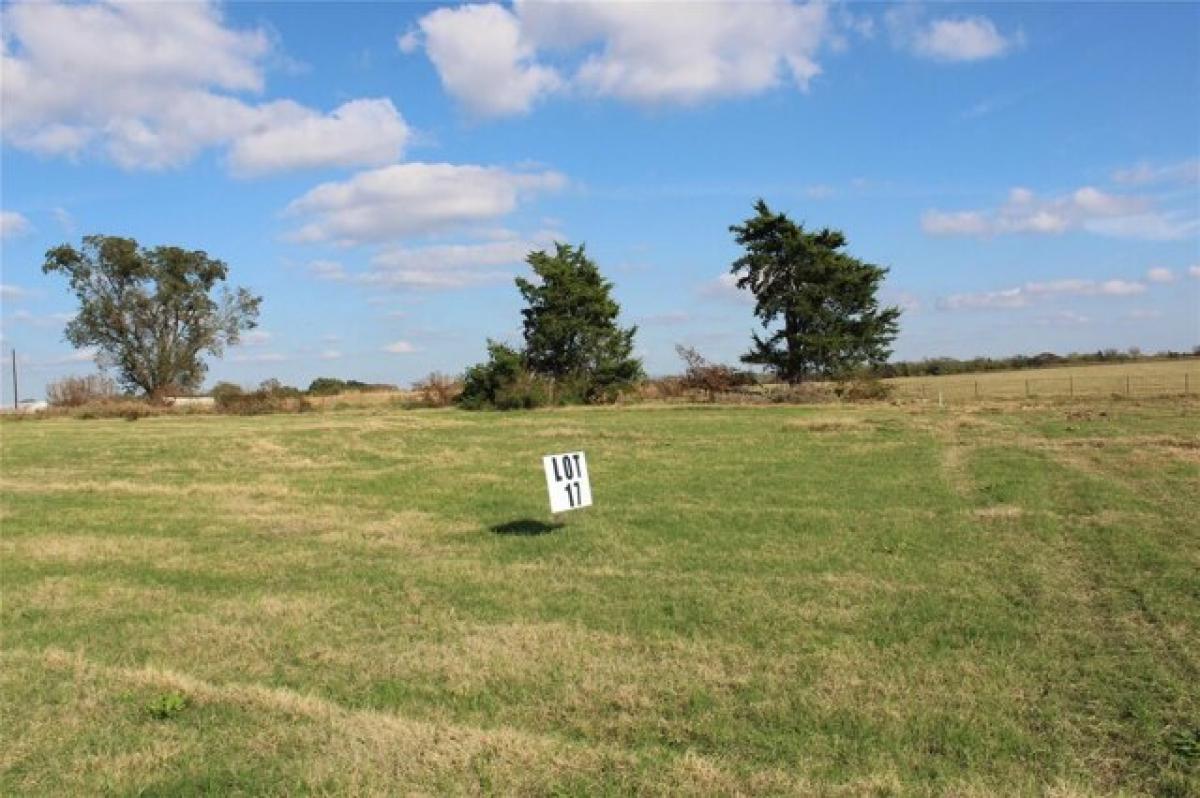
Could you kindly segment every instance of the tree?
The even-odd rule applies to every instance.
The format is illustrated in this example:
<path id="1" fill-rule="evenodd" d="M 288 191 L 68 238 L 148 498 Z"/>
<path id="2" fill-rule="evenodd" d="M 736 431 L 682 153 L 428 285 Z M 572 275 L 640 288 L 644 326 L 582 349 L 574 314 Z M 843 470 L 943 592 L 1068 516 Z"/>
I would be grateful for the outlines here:
<path id="1" fill-rule="evenodd" d="M 632 356 L 636 327 L 622 329 L 616 323 L 621 308 L 611 297 L 612 284 L 602 277 L 595 263 L 587 257 L 583 248 L 557 242 L 554 253 L 532 252 L 526 259 L 538 279 L 517 278 L 516 284 L 528 306 L 521 312 L 524 318 L 525 362 L 533 373 L 576 386 L 586 401 L 608 398 L 616 391 L 638 380 L 643 374 L 641 361 Z"/>
<path id="2" fill-rule="evenodd" d="M 96 235 L 84 237 L 80 251 L 67 244 L 48 250 L 42 271 L 64 273 L 81 306 L 78 313 L 65 329 L 66 340 L 76 347 L 94 346 L 99 349 L 98 360 L 103 367 L 114 367 L 123 386 L 159 399 L 174 390 L 193 390 L 199 387 L 207 368 L 201 354 L 221 355 L 225 346 L 237 343 L 241 332 L 255 327 L 261 300 L 242 287 L 233 292 L 223 286 L 229 269 L 224 262 L 209 257 L 205 252 L 166 246 L 144 249 L 133 239 Z M 212 296 L 219 284 L 220 293 Z"/>
<path id="3" fill-rule="evenodd" d="M 875 295 L 888 269 L 862 262 L 842 251 L 847 244 L 842 232 L 826 228 L 810 233 L 783 214 L 774 214 L 761 198 L 755 205 L 756 214 L 742 224 L 729 227 L 737 242 L 746 252 L 732 264 L 731 272 L 737 276 L 737 287 L 751 291 L 755 298 L 755 314 L 768 334 L 763 338 L 755 332 L 753 349 L 742 357 L 743 362 L 766 366 L 786 382 L 797 383 L 810 376 L 835 376 L 864 365 L 880 365 L 892 354 L 889 345 L 896 335 L 900 308 L 879 306 Z"/>

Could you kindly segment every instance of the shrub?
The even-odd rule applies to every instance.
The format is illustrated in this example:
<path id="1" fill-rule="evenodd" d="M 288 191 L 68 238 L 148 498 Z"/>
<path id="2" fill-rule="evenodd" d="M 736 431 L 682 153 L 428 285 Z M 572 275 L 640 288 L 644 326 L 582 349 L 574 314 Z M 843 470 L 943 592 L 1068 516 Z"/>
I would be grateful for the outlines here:
<path id="1" fill-rule="evenodd" d="M 765 389 L 763 395 L 769 402 L 785 404 L 815 404 L 832 402 L 837 399 L 836 391 L 825 383 L 801 383 L 794 385 L 776 385 Z"/>
<path id="2" fill-rule="evenodd" d="M 843 400 L 852 402 L 883 401 L 892 397 L 893 387 L 877 379 L 868 377 L 858 377 L 839 382 L 834 389 L 835 394 Z"/>
<path id="3" fill-rule="evenodd" d="M 78 407 L 86 404 L 112 400 L 117 396 L 115 381 L 103 375 L 95 374 L 84 377 L 68 376 L 48 384 L 46 391 L 49 404 L 55 407 Z"/>
<path id="4" fill-rule="evenodd" d="M 687 391 L 680 377 L 662 377 L 644 380 L 637 385 L 634 396 L 639 401 L 664 401 L 678 399 L 686 395 Z"/>
<path id="5" fill-rule="evenodd" d="M 694 348 L 676 345 L 676 352 L 683 359 L 686 369 L 682 381 L 683 388 L 703 390 L 711 397 L 715 394 L 729 392 L 737 388 L 756 384 L 756 378 L 752 373 L 724 365 L 711 363 Z"/>
<path id="6" fill-rule="evenodd" d="M 428 407 L 445 407 L 455 402 L 463 391 L 463 383 L 457 379 L 437 372 L 433 372 L 413 384 L 413 390 L 421 395 L 422 403 Z"/>
<path id="7" fill-rule="evenodd" d="M 312 405 L 297 388 L 284 385 L 274 378 L 263 381 L 257 390 L 249 392 L 244 391 L 238 386 L 227 383 L 221 383 L 212 390 L 217 412 L 242 415 L 251 415 L 306 412 L 312 409 Z"/>
<path id="8" fill-rule="evenodd" d="M 114 399 L 85 404 L 74 409 L 71 414 L 75 418 L 83 420 L 118 418 L 134 421 L 144 417 L 161 415 L 173 412 L 169 406 L 153 403 L 139 399 Z"/>
<path id="9" fill-rule="evenodd" d="M 330 396 L 345 392 L 347 385 L 345 381 L 337 378 L 325 377 L 320 377 L 313 380 L 310 384 L 307 393 L 314 396 Z"/>
<path id="10" fill-rule="evenodd" d="M 391 384 L 375 383 L 367 383 L 356 380 L 345 380 L 329 377 L 318 377 L 311 382 L 306 393 L 313 396 L 330 396 L 350 392 L 394 392 L 398 390 L 397 386 Z"/>
<path id="11" fill-rule="evenodd" d="M 223 381 L 217 383 L 210 392 L 216 405 L 219 406 L 231 398 L 243 395 L 244 391 L 241 386 L 233 383 Z"/>
<path id="12" fill-rule="evenodd" d="M 523 363 L 520 353 L 506 345 L 489 340 L 487 345 L 488 351 L 488 360 L 470 367 L 466 370 L 463 381 L 463 388 L 458 400 L 460 405 L 469 409 L 498 408 L 497 398 L 507 387 L 513 385 L 523 376 L 528 376 L 528 372 Z"/>

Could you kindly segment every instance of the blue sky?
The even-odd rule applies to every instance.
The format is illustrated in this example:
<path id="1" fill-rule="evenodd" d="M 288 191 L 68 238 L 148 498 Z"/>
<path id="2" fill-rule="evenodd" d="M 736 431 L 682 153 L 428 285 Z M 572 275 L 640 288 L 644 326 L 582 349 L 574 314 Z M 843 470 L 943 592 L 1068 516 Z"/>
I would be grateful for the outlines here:
<path id="1" fill-rule="evenodd" d="M 842 228 L 855 255 L 891 268 L 884 297 L 906 308 L 895 356 L 909 358 L 1127 347 L 1188 349 L 1200 343 L 1200 10 L 1197 4 L 815 4 L 779 3 L 535 3 L 463 5 L 291 3 L 177 4 L 3 4 L 2 346 L 19 352 L 25 397 L 39 397 L 47 379 L 90 371 L 89 352 L 73 352 L 61 335 L 74 306 L 63 284 L 39 272 L 46 248 L 95 232 L 197 248 L 229 262 L 232 280 L 265 296 L 260 329 L 211 365 L 209 377 L 253 384 L 271 375 L 300 386 L 321 375 L 406 384 L 432 370 L 455 372 L 483 357 L 485 337 L 518 340 L 519 300 L 511 278 L 523 270 L 522 253 L 556 239 L 585 243 L 611 280 L 651 373 L 677 371 L 674 343 L 692 344 L 714 359 L 736 360 L 755 326 L 748 301 L 721 279 L 738 253 L 728 232 L 759 196 L 807 224 Z"/>

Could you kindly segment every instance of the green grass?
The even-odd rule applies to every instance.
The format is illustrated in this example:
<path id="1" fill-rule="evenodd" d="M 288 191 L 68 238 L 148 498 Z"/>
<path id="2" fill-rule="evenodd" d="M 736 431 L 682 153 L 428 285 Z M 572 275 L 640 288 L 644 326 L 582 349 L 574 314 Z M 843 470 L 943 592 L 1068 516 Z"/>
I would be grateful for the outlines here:
<path id="1" fill-rule="evenodd" d="M 0 669 L 0 794 L 494 793 L 499 794 L 1198 794 L 1200 784 L 1200 564 L 1198 403 L 1174 401 L 941 411 L 929 408 L 645 407 L 500 414 L 372 409 L 276 417 L 166 416 L 132 422 L 59 419 L 2 423 L 3 660 Z M 597 506 L 549 524 L 540 455 L 579 448 L 587 451 Z"/>

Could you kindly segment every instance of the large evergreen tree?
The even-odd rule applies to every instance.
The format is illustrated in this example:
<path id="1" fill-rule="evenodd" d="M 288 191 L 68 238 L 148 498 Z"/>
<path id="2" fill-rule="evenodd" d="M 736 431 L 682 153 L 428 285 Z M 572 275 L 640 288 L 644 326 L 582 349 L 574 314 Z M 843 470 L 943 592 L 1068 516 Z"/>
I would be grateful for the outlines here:
<path id="1" fill-rule="evenodd" d="M 785 382 L 798 383 L 809 377 L 836 376 L 860 366 L 883 364 L 892 352 L 889 347 L 898 330 L 899 307 L 880 307 L 876 295 L 887 269 L 860 261 L 844 252 L 846 240 L 842 232 L 826 228 L 811 233 L 781 213 L 774 213 L 761 198 L 755 205 L 756 215 L 729 229 L 746 252 L 731 265 L 739 288 L 751 291 L 755 298 L 755 313 L 765 329 L 765 336 L 754 333 L 754 348 L 742 357 L 743 362 L 766 366 Z"/>
<path id="2" fill-rule="evenodd" d="M 611 296 L 612 284 L 602 277 L 596 264 L 585 253 L 584 248 L 557 242 L 554 253 L 532 251 L 526 259 L 537 279 L 517 278 L 516 284 L 528 306 L 522 311 L 525 346 L 524 357 L 528 368 L 536 374 L 552 378 L 565 385 L 572 385 L 583 394 L 580 398 L 592 401 L 606 397 L 643 376 L 641 361 L 632 356 L 636 327 L 622 329 L 617 323 L 620 308 Z"/>

